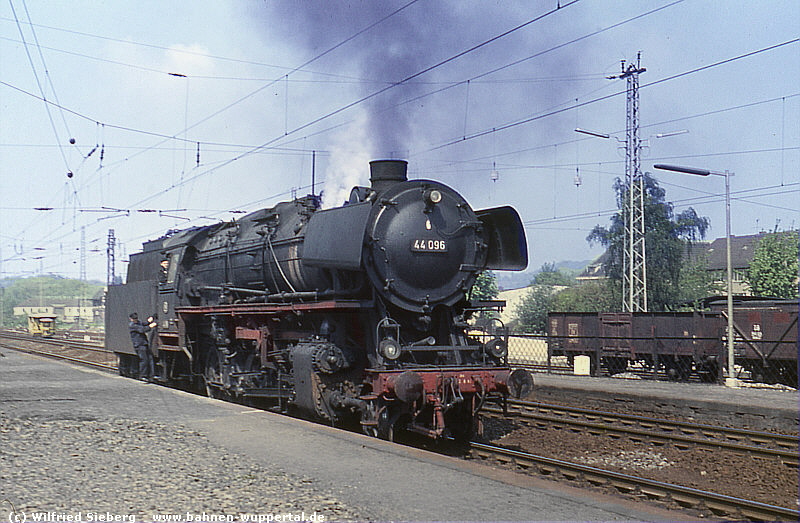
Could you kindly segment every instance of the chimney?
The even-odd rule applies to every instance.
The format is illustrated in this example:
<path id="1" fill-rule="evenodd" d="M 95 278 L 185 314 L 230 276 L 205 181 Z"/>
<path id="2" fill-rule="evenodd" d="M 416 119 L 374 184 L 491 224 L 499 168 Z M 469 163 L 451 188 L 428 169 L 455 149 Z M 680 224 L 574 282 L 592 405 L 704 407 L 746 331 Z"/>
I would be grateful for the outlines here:
<path id="1" fill-rule="evenodd" d="M 371 188 L 379 193 L 384 191 L 396 183 L 407 181 L 407 162 L 403 160 L 377 160 L 370 162 L 370 174 Z"/>

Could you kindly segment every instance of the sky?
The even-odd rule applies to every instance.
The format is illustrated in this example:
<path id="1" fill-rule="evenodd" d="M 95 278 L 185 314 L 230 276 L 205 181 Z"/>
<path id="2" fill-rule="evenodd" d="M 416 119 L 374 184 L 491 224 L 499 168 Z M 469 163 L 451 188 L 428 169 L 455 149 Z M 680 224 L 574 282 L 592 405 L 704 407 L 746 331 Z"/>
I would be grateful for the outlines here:
<path id="1" fill-rule="evenodd" d="M 476 210 L 512 204 L 526 225 L 531 270 L 549 262 L 594 259 L 603 249 L 585 240 L 593 226 L 608 225 L 616 206 L 613 184 L 625 172 L 626 80 L 617 78 L 623 64 L 639 63 L 639 115 L 642 171 L 655 175 L 677 213 L 690 206 L 712 222 L 706 239 L 725 236 L 724 180 L 653 170 L 656 162 L 730 172 L 733 235 L 800 228 L 800 2 L 793 1 L 608 0 L 488 1 L 402 0 L 385 2 L 309 0 L 80 1 L 8 0 L 0 10 L 0 277 L 22 277 L 52 274 L 106 281 L 108 232 L 115 231 L 116 275 L 125 274 L 127 257 L 167 231 L 228 220 L 309 192 L 322 193 L 325 207 L 340 205 L 353 185 L 368 185 L 370 159 L 399 158 L 409 161 L 409 177 L 438 180 L 458 190 Z M 605 139 L 574 132 L 577 127 L 610 135 Z"/>

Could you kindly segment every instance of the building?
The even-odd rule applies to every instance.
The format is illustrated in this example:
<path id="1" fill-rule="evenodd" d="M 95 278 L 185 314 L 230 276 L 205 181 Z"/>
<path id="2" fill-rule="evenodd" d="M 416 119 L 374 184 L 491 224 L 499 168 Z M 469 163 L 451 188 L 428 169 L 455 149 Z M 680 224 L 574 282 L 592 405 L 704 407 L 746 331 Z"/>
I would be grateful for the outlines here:
<path id="1" fill-rule="evenodd" d="M 747 283 L 748 270 L 753 259 L 756 246 L 765 233 L 752 235 L 740 236 L 731 236 L 732 291 L 734 295 L 751 295 L 750 289 Z M 726 238 L 722 237 L 709 242 L 698 242 L 691 245 L 689 257 L 695 260 L 704 260 L 707 264 L 707 270 L 714 275 L 714 282 L 725 287 L 727 280 L 727 253 Z"/>
<path id="2" fill-rule="evenodd" d="M 93 298 L 79 299 L 71 299 L 49 298 L 42 302 L 38 299 L 28 300 L 13 308 L 13 316 L 30 316 L 34 314 L 47 314 L 56 317 L 58 322 L 62 324 L 73 324 L 86 325 L 91 323 L 102 324 L 104 319 L 104 307 L 102 302 L 103 291 Z"/>
<path id="3" fill-rule="evenodd" d="M 37 304 L 32 302 L 35 300 L 29 300 L 13 308 L 13 316 L 29 316 L 35 314 L 42 314 L 55 315 L 54 307 L 49 305 L 39 305 L 36 299 Z"/>
<path id="4" fill-rule="evenodd" d="M 731 260 L 733 276 L 733 295 L 751 295 L 750 290 L 746 281 L 749 268 L 754 256 L 756 245 L 767 233 L 762 233 L 751 235 L 739 236 L 731 235 Z M 696 242 L 690 245 L 687 257 L 691 260 L 705 260 L 708 271 L 714 274 L 714 282 L 725 288 L 727 277 L 727 255 L 726 238 L 722 237 L 709 242 Z M 609 255 L 604 253 L 594 261 L 580 274 L 575 278 L 581 283 L 606 279 L 603 266 Z"/>

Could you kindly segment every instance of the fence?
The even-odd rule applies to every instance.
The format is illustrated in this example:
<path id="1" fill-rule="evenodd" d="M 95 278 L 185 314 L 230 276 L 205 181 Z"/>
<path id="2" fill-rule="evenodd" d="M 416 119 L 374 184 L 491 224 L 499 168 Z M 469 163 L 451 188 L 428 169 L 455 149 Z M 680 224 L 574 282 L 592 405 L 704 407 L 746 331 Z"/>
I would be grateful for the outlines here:
<path id="1" fill-rule="evenodd" d="M 508 342 L 508 360 L 510 365 L 542 372 L 571 374 L 583 364 L 587 366 L 586 371 L 596 376 L 626 374 L 643 378 L 673 380 L 695 380 L 714 382 L 722 380 L 726 375 L 727 355 L 725 336 L 651 336 L 645 337 L 623 336 L 580 336 L 575 333 L 553 336 L 511 333 Z M 797 388 L 797 338 L 788 334 L 776 339 L 744 337 L 737 334 L 735 341 L 735 377 L 745 381 L 774 384 L 779 383 Z M 577 357 L 584 357 L 586 361 L 576 361 Z"/>
<path id="2" fill-rule="evenodd" d="M 510 365 L 517 366 L 539 370 L 547 370 L 548 362 L 548 349 L 547 336 L 543 335 L 525 334 L 510 334 L 508 342 L 508 360 Z M 560 366 L 566 368 L 566 358 L 561 358 L 564 360 Z"/>

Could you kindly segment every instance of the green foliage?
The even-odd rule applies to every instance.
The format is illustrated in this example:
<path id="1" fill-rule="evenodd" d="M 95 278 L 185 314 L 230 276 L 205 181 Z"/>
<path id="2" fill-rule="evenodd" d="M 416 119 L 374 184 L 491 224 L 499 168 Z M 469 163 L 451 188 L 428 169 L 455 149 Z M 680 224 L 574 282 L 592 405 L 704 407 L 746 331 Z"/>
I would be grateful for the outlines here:
<path id="1" fill-rule="evenodd" d="M 645 228 L 645 241 L 648 302 L 648 310 L 660 311 L 672 308 L 681 303 L 683 292 L 680 288 L 684 255 L 689 243 L 703 238 L 709 225 L 708 218 L 698 216 L 694 210 L 690 208 L 680 213 L 675 214 L 671 203 L 665 201 L 665 192 L 658 184 L 656 179 L 644 174 L 645 193 L 644 210 Z M 619 212 L 612 217 L 610 228 L 596 226 L 587 238 L 590 243 L 597 242 L 607 248 L 609 256 L 603 270 L 619 289 L 623 278 L 623 261 L 625 237 L 625 230 L 622 210 L 629 193 L 629 187 L 619 179 L 615 183 Z"/>
<path id="2" fill-rule="evenodd" d="M 583 283 L 563 290 L 554 295 L 551 302 L 551 311 L 566 312 L 610 312 L 618 309 L 621 298 L 615 293 L 615 287 L 609 280 Z"/>
<path id="3" fill-rule="evenodd" d="M 63 300 L 93 297 L 104 286 L 75 280 L 43 276 L 14 280 L 2 290 L 3 296 L 2 304 L 4 325 L 11 325 L 20 320 L 13 317 L 13 308 L 31 300 L 46 305 Z"/>
<path id="4" fill-rule="evenodd" d="M 681 268 L 679 277 L 677 302 L 685 304 L 676 310 L 684 311 L 701 310 L 700 300 L 709 296 L 718 295 L 724 293 L 724 286 L 715 280 L 714 274 L 708 270 L 708 262 L 706 254 L 694 259 L 685 261 Z M 693 305 L 685 306 L 690 303 Z"/>
<path id="5" fill-rule="evenodd" d="M 747 281 L 753 294 L 761 296 L 767 296 L 791 299 L 798 298 L 798 231 L 790 231 L 765 235 L 756 245 L 752 262 L 750 266 Z"/>
<path id="6" fill-rule="evenodd" d="M 553 297 L 553 287 L 544 285 L 532 285 L 529 290 L 515 309 L 514 314 L 520 330 L 523 332 L 534 333 L 541 333 L 545 332 L 547 321 L 547 315 L 551 308 Z"/>
<path id="7" fill-rule="evenodd" d="M 499 291 L 495 274 L 491 271 L 487 270 L 482 272 L 477 275 L 476 281 L 469 293 L 469 298 L 472 300 L 491 300 L 497 298 Z"/>
<path id="8" fill-rule="evenodd" d="M 571 286 L 575 284 L 574 278 L 556 268 L 554 263 L 544 263 L 541 267 L 531 283 L 534 284 L 539 285 L 562 286 Z"/>
<path id="9" fill-rule="evenodd" d="M 547 316 L 550 311 L 569 312 L 603 312 L 615 310 L 620 300 L 612 282 L 607 281 L 583 283 L 576 285 L 573 277 L 556 270 L 554 264 L 547 264 L 543 265 L 526 294 L 514 310 L 515 319 L 521 331 L 532 333 L 545 333 L 547 325 Z M 566 287 L 557 292 L 556 287 Z"/>

